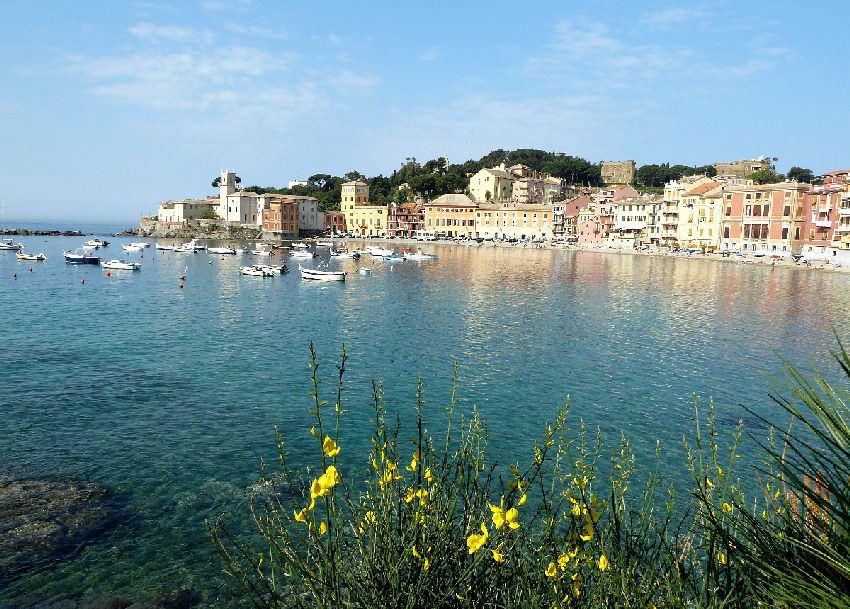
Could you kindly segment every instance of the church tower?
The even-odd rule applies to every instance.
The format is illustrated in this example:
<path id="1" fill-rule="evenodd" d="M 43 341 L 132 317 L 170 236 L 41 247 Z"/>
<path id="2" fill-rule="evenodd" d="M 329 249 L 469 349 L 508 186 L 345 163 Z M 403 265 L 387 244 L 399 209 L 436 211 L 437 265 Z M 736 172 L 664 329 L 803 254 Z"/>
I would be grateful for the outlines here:
<path id="1" fill-rule="evenodd" d="M 226 170 L 221 170 L 219 189 L 220 187 L 219 217 L 227 219 L 227 196 L 236 192 L 236 173 L 226 168 Z"/>

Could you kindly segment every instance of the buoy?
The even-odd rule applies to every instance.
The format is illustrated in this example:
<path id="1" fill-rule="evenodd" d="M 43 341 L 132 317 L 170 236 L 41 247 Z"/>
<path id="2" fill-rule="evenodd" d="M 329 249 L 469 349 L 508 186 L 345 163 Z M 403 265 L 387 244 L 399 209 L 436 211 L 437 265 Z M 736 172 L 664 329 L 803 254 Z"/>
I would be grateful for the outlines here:
<path id="1" fill-rule="evenodd" d="M 179 286 L 181 289 L 185 286 L 183 284 L 182 282 Z"/>
<path id="2" fill-rule="evenodd" d="M 33 270 L 31 266 L 29 269 L 29 272 L 33 272 L 31 271 Z"/>
<path id="3" fill-rule="evenodd" d="M 185 275 L 181 276 L 178 278 L 181 280 L 185 280 Z"/>
<path id="4" fill-rule="evenodd" d="M 143 259 L 143 254 L 140 254 L 140 258 Z"/>
<path id="5" fill-rule="evenodd" d="M 224 260 L 224 259 L 223 255 L 220 259 L 220 260 Z"/>
<path id="6" fill-rule="evenodd" d="M 109 270 L 106 274 L 107 277 L 111 276 L 111 272 Z"/>
<path id="7" fill-rule="evenodd" d="M 208 263 L 208 264 L 212 264 L 212 263 L 211 259 Z"/>
<path id="8" fill-rule="evenodd" d="M 13 278 L 15 278 L 16 280 L 17 274 L 15 273 L 13 273 Z"/>
<path id="9" fill-rule="evenodd" d="M 83 279 L 81 279 L 81 284 L 84 284 L 85 280 Z"/>

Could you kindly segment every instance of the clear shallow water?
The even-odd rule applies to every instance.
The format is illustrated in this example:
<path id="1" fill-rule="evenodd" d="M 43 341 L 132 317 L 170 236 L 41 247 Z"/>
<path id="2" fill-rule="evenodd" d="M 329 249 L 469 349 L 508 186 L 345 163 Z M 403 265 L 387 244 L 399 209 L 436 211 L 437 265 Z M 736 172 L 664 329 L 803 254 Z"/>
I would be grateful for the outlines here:
<path id="1" fill-rule="evenodd" d="M 437 247 L 437 262 L 370 265 L 370 258 L 338 264 L 349 272 L 364 264 L 374 268 L 372 277 L 351 273 L 345 285 L 303 283 L 297 272 L 266 279 L 239 276 L 236 269 L 248 258 L 144 251 L 141 272 L 107 274 L 98 267 L 65 265 L 60 252 L 80 246 L 80 238 L 22 237 L 26 251 L 45 251 L 47 262 L 17 264 L 13 252 L 0 252 L 0 325 L 5 349 L 0 350 L 0 467 L 24 475 L 72 475 L 105 485 L 121 500 L 120 523 L 64 561 L 39 564 L 0 593 L 0 601 L 31 593 L 113 591 L 138 599 L 175 587 L 195 589 L 208 605 L 228 605 L 231 587 L 206 536 L 204 521 L 227 511 L 227 522 L 237 530 L 249 523 L 245 499 L 258 476 L 259 458 L 274 461 L 274 425 L 282 430 L 295 463 L 310 463 L 308 344 L 315 343 L 327 392 L 332 390 L 335 359 L 343 342 L 348 350 L 347 425 L 355 434 L 344 442 L 349 458 L 364 460 L 368 449 L 369 392 L 372 378 L 383 381 L 390 411 L 411 415 L 418 373 L 424 378 L 429 426 L 440 435 L 454 360 L 460 368 L 459 413 L 469 413 L 475 405 L 488 422 L 492 448 L 510 457 L 528 458 L 532 441 L 569 395 L 572 415 L 600 428 L 609 444 L 616 444 L 621 431 L 631 438 L 640 463 L 652 467 L 656 440 L 663 442 L 670 479 L 682 478 L 681 438 L 693 432 L 693 395 L 704 401 L 713 396 L 720 424 L 729 430 L 743 414 L 740 402 L 767 414 L 771 407 L 763 374 L 779 370 L 773 349 L 797 364 L 828 367 L 833 328 L 850 340 L 850 276 L 700 260 L 525 249 Z M 121 252 L 117 237 L 102 255 L 139 259 Z"/>

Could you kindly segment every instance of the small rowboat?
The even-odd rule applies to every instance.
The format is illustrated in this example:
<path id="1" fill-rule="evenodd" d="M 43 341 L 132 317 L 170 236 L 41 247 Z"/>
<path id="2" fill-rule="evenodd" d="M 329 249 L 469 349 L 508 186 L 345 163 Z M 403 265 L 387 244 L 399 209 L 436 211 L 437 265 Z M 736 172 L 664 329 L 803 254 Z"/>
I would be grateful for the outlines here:
<path id="1" fill-rule="evenodd" d="M 322 281 L 345 281 L 346 277 L 346 273 L 341 271 L 325 271 L 313 269 L 309 269 L 299 266 L 299 271 L 300 269 L 302 279 L 306 279 Z"/>
<path id="2" fill-rule="evenodd" d="M 239 269 L 242 275 L 258 277 L 270 277 L 274 275 L 274 272 L 271 270 L 259 265 L 252 266 L 244 266 Z"/>
<path id="3" fill-rule="evenodd" d="M 136 262 L 127 262 L 121 259 L 115 259 L 111 260 L 105 261 L 101 264 L 102 268 L 113 270 L 129 270 L 133 271 L 141 269 L 141 264 Z"/>

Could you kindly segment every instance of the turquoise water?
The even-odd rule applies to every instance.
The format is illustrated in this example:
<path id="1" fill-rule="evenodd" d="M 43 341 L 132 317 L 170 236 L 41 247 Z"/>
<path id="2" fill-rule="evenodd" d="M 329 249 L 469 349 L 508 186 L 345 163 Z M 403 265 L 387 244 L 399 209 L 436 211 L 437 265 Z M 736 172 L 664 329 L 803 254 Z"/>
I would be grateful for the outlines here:
<path id="1" fill-rule="evenodd" d="M 308 345 L 314 341 L 329 392 L 341 344 L 348 350 L 348 430 L 365 432 L 345 442 L 350 458 L 365 460 L 368 420 L 371 379 L 382 380 L 390 410 L 411 413 L 418 373 L 424 377 L 429 424 L 438 435 L 455 359 L 460 367 L 459 412 L 469 413 L 475 405 L 488 423 L 494 450 L 526 457 L 545 420 L 570 396 L 572 415 L 600 428 L 608 441 L 615 445 L 621 431 L 631 437 L 640 463 L 653 464 L 656 440 L 665 447 L 671 480 L 684 475 L 679 451 L 683 434 L 693 434 L 693 397 L 714 399 L 720 425 L 729 430 L 743 414 L 740 403 L 769 415 L 771 407 L 763 375 L 780 369 L 772 350 L 803 366 L 828 366 L 833 326 L 842 338 L 850 340 L 850 275 L 686 259 L 527 249 L 435 247 L 438 261 L 370 264 L 370 259 L 331 264 L 350 271 L 366 264 L 375 270 L 370 277 L 352 272 L 344 285 L 303 282 L 296 272 L 261 280 L 236 273 L 248 257 L 157 252 L 124 255 L 116 237 L 102 255 L 141 260 L 142 271 L 106 274 L 100 267 L 65 265 L 60 252 L 80 246 L 81 238 L 22 237 L 26 250 L 48 255 L 46 263 L 17 263 L 13 252 L 0 252 L 0 316 L 4 346 L 0 351 L 0 467 L 22 475 L 72 475 L 107 486 L 121 502 L 119 522 L 65 560 L 39 563 L 0 592 L 0 601 L 31 593 L 112 591 L 139 599 L 171 587 L 192 588 L 208 605 L 228 605 L 232 585 L 222 574 L 203 522 L 225 512 L 234 529 L 248 526 L 247 496 L 258 477 L 260 457 L 273 461 L 275 425 L 287 437 L 294 462 L 304 464 L 310 435 Z"/>

